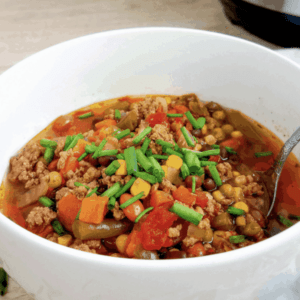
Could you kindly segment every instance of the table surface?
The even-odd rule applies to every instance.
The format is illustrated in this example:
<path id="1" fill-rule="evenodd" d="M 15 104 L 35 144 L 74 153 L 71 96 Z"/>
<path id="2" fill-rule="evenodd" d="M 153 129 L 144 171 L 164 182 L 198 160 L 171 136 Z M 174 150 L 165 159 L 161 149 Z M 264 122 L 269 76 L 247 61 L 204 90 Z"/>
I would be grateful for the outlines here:
<path id="1" fill-rule="evenodd" d="M 181 27 L 208 30 L 235 36 L 257 43 L 272 49 L 283 49 L 251 34 L 242 28 L 231 24 L 224 15 L 221 4 L 218 0 L 154 0 L 150 1 L 138 0 L 52 0 L 45 1 L 27 0 L 20 1 L 13 0 L 0 0 L 0 74 L 21 60 L 41 50 L 58 43 L 78 37 L 93 33 L 122 28 L 153 26 Z M 35 299 L 26 293 L 26 291 L 10 278 L 8 292 L 2 299 L 27 300 Z"/>

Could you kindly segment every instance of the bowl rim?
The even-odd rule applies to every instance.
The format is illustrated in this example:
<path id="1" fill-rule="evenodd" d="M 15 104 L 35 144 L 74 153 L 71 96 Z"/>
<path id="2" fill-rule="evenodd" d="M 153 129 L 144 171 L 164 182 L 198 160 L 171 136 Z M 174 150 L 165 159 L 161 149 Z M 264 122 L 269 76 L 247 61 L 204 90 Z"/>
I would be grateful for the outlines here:
<path id="1" fill-rule="evenodd" d="M 277 245 L 292 241 L 295 236 L 299 235 L 300 223 L 289 228 L 283 232 L 256 244 L 232 251 L 215 255 L 211 255 L 186 259 L 161 260 L 155 261 L 128 259 L 123 259 L 102 255 L 97 255 L 62 246 L 42 238 L 28 231 L 15 223 L 2 214 L 0 214 L 0 223 L 15 235 L 26 239 L 26 243 L 42 250 L 52 251 L 63 258 L 80 260 L 86 264 L 95 264 L 111 266 L 113 265 L 117 268 L 127 270 L 134 267 L 136 271 L 143 271 L 163 272 L 190 270 L 209 267 L 213 265 L 223 266 L 233 263 L 237 264 L 246 259 L 252 258 L 270 253 Z M 33 62 L 37 57 L 51 55 L 53 50 L 63 49 L 65 45 L 70 45 L 83 42 L 89 39 L 96 39 L 104 37 L 115 36 L 136 33 L 151 33 L 155 32 L 166 33 L 170 32 L 175 33 L 180 33 L 193 34 L 205 36 L 213 36 L 217 38 L 221 38 L 247 45 L 262 52 L 264 52 L 286 62 L 287 64 L 292 65 L 298 69 L 300 74 L 300 66 L 290 59 L 263 46 L 241 38 L 228 35 L 204 30 L 172 27 L 137 27 L 133 28 L 128 28 L 104 31 L 99 33 L 95 33 L 79 37 L 59 43 L 31 55 L 11 67 L 0 75 L 0 85 L 4 78 L 11 76 L 21 68 Z"/>

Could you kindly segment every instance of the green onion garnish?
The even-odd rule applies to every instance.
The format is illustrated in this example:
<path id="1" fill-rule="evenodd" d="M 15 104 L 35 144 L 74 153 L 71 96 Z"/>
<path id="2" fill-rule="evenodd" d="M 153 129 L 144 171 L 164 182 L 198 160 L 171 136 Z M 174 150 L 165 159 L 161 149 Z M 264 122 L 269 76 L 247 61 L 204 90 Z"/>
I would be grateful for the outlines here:
<path id="1" fill-rule="evenodd" d="M 142 147 L 140 148 L 143 153 L 145 154 L 147 149 L 148 149 L 148 147 L 151 141 L 148 137 L 145 137 Z"/>
<path id="2" fill-rule="evenodd" d="M 151 149 L 147 149 L 146 153 L 145 153 L 148 158 L 153 155 L 153 154 Z"/>
<path id="3" fill-rule="evenodd" d="M 144 196 L 144 192 L 140 192 L 139 194 L 131 198 L 127 201 L 119 206 L 121 207 L 119 208 L 123 209 L 129 206 L 135 202 L 140 199 Z"/>
<path id="4" fill-rule="evenodd" d="M 55 204 L 52 200 L 45 196 L 43 196 L 38 199 L 38 200 L 42 205 L 46 207 L 50 207 L 54 205 Z"/>
<path id="5" fill-rule="evenodd" d="M 132 177 L 124 186 L 120 188 L 120 190 L 114 195 L 117 199 L 118 198 L 123 194 L 132 186 L 136 179 L 135 177 Z"/>
<path id="6" fill-rule="evenodd" d="M 74 182 L 74 186 L 79 187 L 79 186 L 83 186 L 88 190 L 91 188 L 89 187 L 88 186 L 78 182 Z"/>
<path id="7" fill-rule="evenodd" d="M 166 147 L 167 148 L 171 147 L 171 148 L 175 146 L 171 143 L 164 141 L 160 139 L 159 139 L 155 141 L 157 144 L 163 146 L 161 147 Z"/>
<path id="8" fill-rule="evenodd" d="M 54 219 L 51 223 L 51 224 L 53 228 L 56 232 L 57 234 L 61 236 L 65 234 L 65 232 L 62 225 L 61 224 L 57 219 Z"/>
<path id="9" fill-rule="evenodd" d="M 202 129 L 206 122 L 206 119 L 203 117 L 201 117 L 197 119 L 197 123 L 199 124 L 199 129 Z"/>
<path id="10" fill-rule="evenodd" d="M 50 140 L 46 139 L 42 139 L 40 140 L 40 144 L 42 147 L 56 149 L 57 145 L 57 142 Z"/>
<path id="11" fill-rule="evenodd" d="M 75 147 L 79 139 L 84 139 L 84 136 L 81 134 L 76 134 L 78 135 L 74 136 L 71 142 L 68 146 L 64 151 L 67 151 Z"/>
<path id="12" fill-rule="evenodd" d="M 124 150 L 124 154 L 126 163 L 127 171 L 128 175 L 133 174 L 131 173 L 136 172 L 138 171 L 137 160 L 136 152 L 134 147 L 133 146 Z"/>
<path id="13" fill-rule="evenodd" d="M 231 147 L 229 147 L 225 146 L 226 151 L 231 154 L 237 154 L 237 152 Z"/>
<path id="14" fill-rule="evenodd" d="M 165 150 L 165 154 L 166 153 L 170 155 L 175 155 L 183 159 L 183 155 L 180 153 L 170 148 L 166 148 Z"/>
<path id="15" fill-rule="evenodd" d="M 145 172 L 134 172 L 134 174 L 135 176 L 140 178 L 152 184 L 158 183 L 157 182 L 156 177 L 152 175 Z"/>
<path id="16" fill-rule="evenodd" d="M 106 138 L 105 140 L 104 138 L 96 149 L 92 157 L 94 159 L 98 158 L 101 155 L 99 155 L 102 150 L 107 142 Z M 86 148 L 88 147 L 86 145 L 85 150 L 88 152 Z"/>
<path id="17" fill-rule="evenodd" d="M 86 152 L 82 154 L 78 159 L 78 161 L 80 161 L 84 159 L 89 153 Z"/>
<path id="18" fill-rule="evenodd" d="M 88 118 L 94 115 L 92 114 L 94 113 L 90 112 L 88 113 L 83 114 L 77 117 L 80 119 L 83 119 Z"/>
<path id="19" fill-rule="evenodd" d="M 288 219 L 283 217 L 283 216 L 278 215 L 277 217 L 280 222 L 287 227 L 292 227 L 290 226 L 294 225 L 292 221 L 288 220 Z"/>
<path id="20" fill-rule="evenodd" d="M 194 175 L 192 178 L 192 193 L 195 193 L 196 185 L 196 179 Z"/>
<path id="21" fill-rule="evenodd" d="M 118 151 L 117 149 L 112 149 L 114 150 L 102 150 L 98 155 L 98 157 L 109 156 L 113 156 L 117 155 Z"/>
<path id="22" fill-rule="evenodd" d="M 165 176 L 165 174 L 161 166 L 153 156 L 151 156 L 147 159 L 149 159 L 153 167 L 153 172 L 152 170 L 153 175 L 157 178 L 158 182 L 161 182 L 163 177 Z"/>
<path id="23" fill-rule="evenodd" d="M 147 213 L 152 210 L 153 210 L 154 207 L 150 207 L 146 209 L 138 215 L 134 222 L 136 223 Z"/>
<path id="24" fill-rule="evenodd" d="M 194 129 L 198 129 L 201 128 L 200 125 L 193 116 L 190 111 L 187 111 L 185 114 L 188 119 L 194 128 Z"/>
<path id="25" fill-rule="evenodd" d="M 148 127 L 144 129 L 138 136 L 134 138 L 133 142 L 134 144 L 138 144 L 144 137 L 152 131 L 152 128 L 150 127 Z"/>
<path id="26" fill-rule="evenodd" d="M 124 130 L 117 134 L 115 137 L 119 140 L 127 136 L 128 135 L 130 135 L 130 129 L 125 129 L 127 130 Z"/>
<path id="27" fill-rule="evenodd" d="M 134 137 L 134 133 L 132 131 L 130 134 L 131 139 L 132 138 Z"/>
<path id="28" fill-rule="evenodd" d="M 108 202 L 108 210 L 111 210 L 115 207 L 116 199 L 115 197 L 110 197 L 109 201 Z"/>
<path id="29" fill-rule="evenodd" d="M 201 165 L 199 160 L 197 156 L 194 152 L 188 151 L 184 154 L 184 159 L 186 164 L 188 167 L 190 171 L 190 173 L 194 173 L 195 172 L 201 168 Z"/>
<path id="30" fill-rule="evenodd" d="M 111 176 L 119 169 L 121 165 L 120 164 L 116 159 L 115 161 L 114 161 L 105 169 L 105 173 L 107 176 Z"/>
<path id="31" fill-rule="evenodd" d="M 67 151 L 66 150 L 71 143 L 75 137 L 76 136 L 67 136 L 66 139 L 64 149 L 63 151 Z"/>
<path id="32" fill-rule="evenodd" d="M 216 166 L 217 164 L 217 162 L 211 161 L 201 161 L 201 165 L 202 167 L 209 166 L 213 166 L 211 165 Z"/>
<path id="33" fill-rule="evenodd" d="M 159 159 L 166 160 L 168 159 L 168 156 L 166 155 L 162 155 L 154 154 L 156 155 L 152 155 L 155 159 Z"/>
<path id="34" fill-rule="evenodd" d="M 180 129 L 188 145 L 188 146 L 192 147 L 195 147 L 195 145 L 192 139 L 189 135 L 188 131 L 187 131 L 186 127 L 181 127 L 181 129 Z"/>
<path id="35" fill-rule="evenodd" d="M 210 172 L 212 177 L 215 182 L 217 186 L 221 186 L 222 185 L 222 181 L 216 168 L 216 166 L 208 166 Z"/>
<path id="36" fill-rule="evenodd" d="M 115 183 L 115 184 L 103 193 L 101 195 L 102 197 L 106 196 L 110 198 L 111 197 L 113 196 L 120 191 L 121 187 L 120 183 L 118 182 Z"/>
<path id="37" fill-rule="evenodd" d="M 85 151 L 90 154 L 90 153 L 94 153 L 97 149 L 97 146 L 93 145 L 95 144 L 93 143 L 90 145 L 86 145 L 85 147 Z"/>
<path id="38" fill-rule="evenodd" d="M 145 155 L 140 149 L 137 149 L 135 150 L 138 163 L 140 164 L 145 171 L 150 172 L 152 171 L 152 165 L 148 158 Z"/>
<path id="39" fill-rule="evenodd" d="M 46 148 L 44 155 L 44 159 L 45 159 L 47 163 L 50 163 L 52 160 L 54 156 L 54 149 L 50 148 Z"/>
<path id="40" fill-rule="evenodd" d="M 204 168 L 201 167 L 201 168 L 194 173 L 195 174 L 201 177 L 203 174 L 204 176 L 204 172 L 205 174 Z"/>
<path id="41" fill-rule="evenodd" d="M 121 114 L 119 110 L 117 109 L 115 109 L 115 119 L 121 119 Z"/>
<path id="42" fill-rule="evenodd" d="M 167 114 L 167 117 L 183 117 L 183 114 Z"/>
<path id="43" fill-rule="evenodd" d="M 220 145 L 214 144 L 210 146 L 214 149 L 220 149 Z"/>
<path id="44" fill-rule="evenodd" d="M 97 192 L 98 188 L 97 186 L 96 188 L 92 189 L 92 191 L 86 195 L 86 199 L 87 198 L 91 196 L 95 193 Z"/>
<path id="45" fill-rule="evenodd" d="M 75 220 L 79 220 L 80 212 L 81 214 L 81 207 L 80 210 L 79 209 L 77 216 L 76 214 Z"/>
<path id="46" fill-rule="evenodd" d="M 289 214 L 289 218 L 295 220 L 300 220 L 300 216 L 295 215 L 293 214 Z"/>
<path id="47" fill-rule="evenodd" d="M 209 150 L 201 152 L 198 152 L 197 155 L 200 159 L 201 158 L 206 156 L 219 155 L 220 153 L 220 149 L 212 149 L 214 150 Z"/>
<path id="48" fill-rule="evenodd" d="M 178 203 L 174 203 L 172 207 L 168 210 L 176 214 L 183 219 L 188 221 L 196 225 L 196 226 L 199 224 L 203 217 L 203 215 L 193 210 Z"/>
<path id="49" fill-rule="evenodd" d="M 172 140 L 174 141 L 175 148 L 173 149 L 178 152 L 179 150 L 180 152 L 180 147 L 178 145 L 175 141 L 176 140 Z"/>
<path id="50" fill-rule="evenodd" d="M 117 159 L 125 160 L 125 158 L 124 154 L 121 153 L 116 155 Z"/>
<path id="51" fill-rule="evenodd" d="M 0 268 L 0 295 L 3 296 L 4 296 L 7 291 L 8 283 L 8 275 L 4 269 L 2 268 Z"/>
<path id="52" fill-rule="evenodd" d="M 236 243 L 234 244 L 238 243 L 241 243 L 246 241 L 245 236 L 243 235 L 238 235 L 236 236 L 230 236 L 229 239 L 231 243 Z"/>
<path id="53" fill-rule="evenodd" d="M 187 176 L 191 175 L 190 174 L 190 172 L 188 167 L 184 162 L 181 167 L 181 175 L 184 180 Z"/>
<path id="54" fill-rule="evenodd" d="M 240 216 L 245 214 L 245 211 L 241 209 L 231 206 L 229 206 L 227 210 L 227 212 L 231 214 L 231 215 Z"/>
<path id="55" fill-rule="evenodd" d="M 257 158 L 262 157 L 269 156 L 273 155 L 273 152 L 272 151 L 268 151 L 266 152 L 256 152 L 255 155 Z"/>

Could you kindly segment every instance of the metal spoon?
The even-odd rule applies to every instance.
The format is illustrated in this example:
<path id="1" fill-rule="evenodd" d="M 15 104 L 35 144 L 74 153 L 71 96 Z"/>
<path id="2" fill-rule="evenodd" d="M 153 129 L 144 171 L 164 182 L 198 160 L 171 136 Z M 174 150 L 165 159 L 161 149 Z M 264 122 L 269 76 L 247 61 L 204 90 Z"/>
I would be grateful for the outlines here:
<path id="1" fill-rule="evenodd" d="M 258 172 L 262 179 L 266 187 L 267 192 L 269 196 L 269 201 L 271 200 L 268 211 L 266 215 L 268 217 L 272 211 L 276 200 L 277 189 L 280 176 L 285 162 L 287 158 L 293 149 L 298 143 L 300 140 L 300 126 L 295 131 L 285 143 L 278 154 L 272 167 L 264 172 Z"/>

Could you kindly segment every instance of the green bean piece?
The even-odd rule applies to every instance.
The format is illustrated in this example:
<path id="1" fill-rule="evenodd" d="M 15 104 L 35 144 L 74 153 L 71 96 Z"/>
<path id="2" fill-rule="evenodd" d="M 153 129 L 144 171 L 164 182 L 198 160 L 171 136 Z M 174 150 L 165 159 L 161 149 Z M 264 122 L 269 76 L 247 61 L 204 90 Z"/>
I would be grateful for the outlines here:
<path id="1" fill-rule="evenodd" d="M 200 161 L 199 160 L 196 154 L 190 151 L 189 151 L 184 154 L 184 158 L 185 162 L 189 169 L 191 173 L 197 172 L 201 167 Z"/>
<path id="2" fill-rule="evenodd" d="M 133 172 L 137 172 L 138 171 L 137 160 L 136 152 L 134 147 L 133 146 L 124 150 L 124 154 L 126 163 L 127 171 L 128 175 L 133 174 Z"/>
<path id="3" fill-rule="evenodd" d="M 200 125 L 200 123 L 198 123 L 191 113 L 190 111 L 187 111 L 185 114 L 188 119 L 194 128 L 194 129 L 198 129 L 201 128 Z"/>
<path id="4" fill-rule="evenodd" d="M 243 235 L 238 235 L 236 236 L 231 236 L 229 237 L 229 241 L 232 243 L 241 243 L 246 241 L 245 236 Z"/>
<path id="5" fill-rule="evenodd" d="M 112 162 L 105 170 L 105 174 L 108 176 L 112 176 L 120 167 L 121 166 L 119 162 L 115 160 L 115 161 Z"/>
<path id="6" fill-rule="evenodd" d="M 62 225 L 61 224 L 57 219 L 54 219 L 51 223 L 51 224 L 53 228 L 56 232 L 57 234 L 61 236 L 65 234 L 65 232 Z"/>
<path id="7" fill-rule="evenodd" d="M 181 177 L 184 179 L 191 174 L 190 173 L 188 166 L 187 167 L 186 163 L 183 162 L 182 166 L 181 167 Z"/>
<path id="8" fill-rule="evenodd" d="M 145 172 L 134 172 L 134 174 L 135 176 L 144 180 L 152 184 L 158 183 L 157 182 L 156 177 L 152 175 Z"/>
<path id="9" fill-rule="evenodd" d="M 88 113 L 83 114 L 77 117 L 80 119 L 85 119 L 93 116 L 93 113 L 92 112 L 88 112 Z"/>
<path id="10" fill-rule="evenodd" d="M 125 129 L 127 130 L 124 130 L 117 134 L 115 137 L 119 140 L 129 135 L 130 135 L 130 129 Z"/>
<path id="11" fill-rule="evenodd" d="M 132 186 L 136 179 L 135 177 L 132 177 L 124 186 L 120 188 L 120 190 L 114 195 L 117 199 L 118 198 L 123 194 Z"/>
<path id="12" fill-rule="evenodd" d="M 57 146 L 57 142 L 56 142 L 52 140 L 45 139 L 41 139 L 40 141 L 40 145 L 43 147 L 47 148 L 51 148 L 55 150 Z"/>
<path id="13" fill-rule="evenodd" d="M 147 149 L 148 149 L 148 147 L 151 141 L 148 137 L 145 137 L 142 147 L 140 148 L 143 153 L 145 154 Z"/>
<path id="14" fill-rule="evenodd" d="M 152 165 L 148 158 L 145 155 L 141 150 L 142 149 L 137 149 L 135 150 L 137 159 L 138 162 L 145 171 L 150 172 L 152 171 Z"/>
<path id="15" fill-rule="evenodd" d="M 139 194 L 131 198 L 124 203 L 120 205 L 120 208 L 123 209 L 129 206 L 135 202 L 140 199 L 144 196 L 144 192 L 140 192 Z"/>
<path id="16" fill-rule="evenodd" d="M 45 196 L 43 196 L 38 199 L 38 200 L 42 205 L 46 207 L 50 207 L 54 205 L 55 204 L 52 200 Z"/>
<path id="17" fill-rule="evenodd" d="M 144 129 L 133 141 L 134 144 L 137 144 L 142 141 L 143 138 L 152 131 L 152 128 L 150 127 L 148 127 Z"/>
<path id="18" fill-rule="evenodd" d="M 107 142 L 107 140 L 105 139 L 103 139 L 95 151 L 92 157 L 93 158 L 95 159 L 99 157 L 100 155 L 100 153 L 104 147 Z"/>
<path id="19" fill-rule="evenodd" d="M 114 197 L 110 197 L 108 203 L 108 210 L 113 210 L 111 209 L 115 208 L 116 198 Z"/>
<path id="20" fill-rule="evenodd" d="M 75 137 L 76 136 L 67 136 L 66 139 L 64 149 L 65 152 L 66 150 L 71 143 Z"/>
<path id="21" fill-rule="evenodd" d="M 196 226 L 199 224 L 203 217 L 203 215 L 193 210 L 178 203 L 174 203 L 172 207 L 168 210 L 176 214 L 183 219 L 188 221 L 196 225 Z"/>
<path id="22" fill-rule="evenodd" d="M 206 122 L 206 118 L 202 117 L 201 117 L 197 119 L 197 123 L 199 124 L 199 129 L 202 129 Z"/>
<path id="23" fill-rule="evenodd" d="M 84 159 L 89 153 L 86 152 L 82 154 L 77 160 L 80 161 Z"/>
<path id="24" fill-rule="evenodd" d="M 121 119 L 121 114 L 119 110 L 117 109 L 115 109 L 115 119 Z"/>
<path id="25" fill-rule="evenodd" d="M 137 223 L 145 214 L 154 209 L 154 207 L 150 207 L 146 209 L 138 215 L 134 222 Z"/>
<path id="26" fill-rule="evenodd" d="M 115 184 L 103 193 L 101 195 L 102 197 L 106 196 L 110 198 L 111 197 L 115 195 L 121 188 L 121 186 L 119 182 L 116 182 Z"/>
<path id="27" fill-rule="evenodd" d="M 72 140 L 70 144 L 68 146 L 65 151 L 67 151 L 75 147 L 79 139 L 84 139 L 84 136 L 81 134 L 77 134 Z"/>
<path id="28" fill-rule="evenodd" d="M 181 127 L 181 129 L 180 129 L 188 145 L 188 146 L 193 147 L 195 147 L 195 145 L 192 139 L 189 134 L 189 133 L 186 128 L 187 127 Z"/>
<path id="29" fill-rule="evenodd" d="M 166 148 L 165 150 L 165 154 L 166 153 L 170 155 L 175 155 L 183 159 L 183 155 L 180 153 L 170 148 Z"/>
<path id="30" fill-rule="evenodd" d="M 44 155 L 44 159 L 45 159 L 47 163 L 50 163 L 52 160 L 54 156 L 54 149 L 50 148 L 46 148 Z"/>

